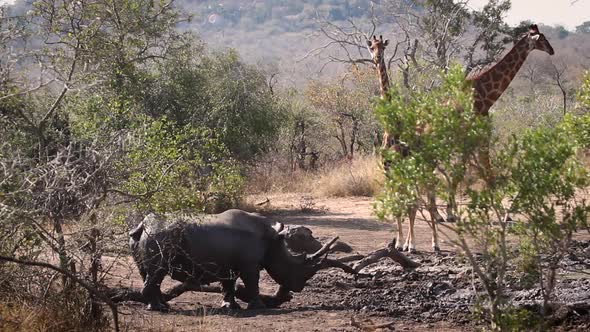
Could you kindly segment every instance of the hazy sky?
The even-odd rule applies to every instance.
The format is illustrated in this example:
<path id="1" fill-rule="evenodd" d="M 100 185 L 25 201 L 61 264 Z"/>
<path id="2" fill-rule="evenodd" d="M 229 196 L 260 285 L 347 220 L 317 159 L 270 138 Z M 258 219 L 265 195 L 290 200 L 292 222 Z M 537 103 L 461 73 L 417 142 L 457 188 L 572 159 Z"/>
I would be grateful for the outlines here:
<path id="1" fill-rule="evenodd" d="M 512 6 L 505 20 L 511 25 L 515 25 L 524 20 L 530 20 L 536 23 L 543 23 L 551 25 L 555 25 L 560 24 L 569 29 L 573 29 L 578 25 L 585 21 L 590 21 L 590 0 L 511 0 Z M 469 0 L 470 6 L 474 8 L 480 8 L 489 1 L 485 0 Z"/>
<path id="2" fill-rule="evenodd" d="M 512 8 L 506 18 L 507 22 L 513 26 L 524 20 L 530 20 L 536 23 L 543 23 L 551 25 L 561 24 L 571 29 L 585 21 L 590 21 L 590 0 L 512 0 Z M 479 8 L 489 1 L 487 0 L 469 0 L 470 7 Z M 13 2 L 15 0 L 0 0 L 0 4 Z M 220 0 L 220 4 L 224 1 Z"/>

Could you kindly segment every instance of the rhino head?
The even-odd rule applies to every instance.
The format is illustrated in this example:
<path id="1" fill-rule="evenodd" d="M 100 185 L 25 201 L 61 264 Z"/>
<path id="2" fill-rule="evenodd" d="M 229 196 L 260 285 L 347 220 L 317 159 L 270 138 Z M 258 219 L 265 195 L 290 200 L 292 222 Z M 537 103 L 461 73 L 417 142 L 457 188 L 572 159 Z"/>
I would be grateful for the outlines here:
<path id="1" fill-rule="evenodd" d="M 301 292 L 305 286 L 307 281 L 313 277 L 318 271 L 330 265 L 331 261 L 324 256 L 331 250 L 332 245 L 337 241 L 338 237 L 334 238 L 323 246 L 313 254 L 292 254 L 288 249 L 285 243 L 285 234 L 280 234 L 271 244 L 266 258 L 264 267 L 273 280 L 277 282 L 281 287 L 282 292 L 294 291 L 295 292 Z"/>
<path id="2" fill-rule="evenodd" d="M 275 228 L 280 234 L 284 234 L 286 243 L 289 250 L 299 253 L 313 254 L 322 248 L 322 243 L 315 238 L 311 229 L 304 226 L 285 226 L 287 227 Z M 353 251 L 352 247 L 345 243 L 338 240 L 334 245 L 330 247 L 330 252 L 340 252 L 349 253 Z"/>

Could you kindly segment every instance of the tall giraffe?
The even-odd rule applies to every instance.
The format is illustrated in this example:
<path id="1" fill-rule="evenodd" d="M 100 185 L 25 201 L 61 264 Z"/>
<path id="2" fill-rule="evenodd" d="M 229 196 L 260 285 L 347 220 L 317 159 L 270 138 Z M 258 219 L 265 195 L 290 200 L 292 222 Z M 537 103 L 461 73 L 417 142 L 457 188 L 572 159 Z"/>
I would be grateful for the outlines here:
<path id="1" fill-rule="evenodd" d="M 530 53 L 535 49 L 543 51 L 551 55 L 555 54 L 553 48 L 543 34 L 539 32 L 537 24 L 533 24 L 528 31 L 498 63 L 484 70 L 468 76 L 466 80 L 471 82 L 474 89 L 474 108 L 477 114 L 487 116 L 489 110 L 507 88 L 516 75 Z"/>
<path id="2" fill-rule="evenodd" d="M 476 73 L 469 75 L 466 80 L 471 83 L 474 93 L 474 111 L 478 114 L 484 116 L 489 116 L 489 110 L 507 88 L 529 55 L 534 50 L 541 50 L 553 56 L 554 50 L 544 35 L 540 33 L 537 25 L 533 23 L 530 27 L 528 32 L 518 40 L 510 51 L 499 61 L 496 64 Z M 495 180 L 489 156 L 489 146 L 484 146 L 480 152 L 479 157 L 484 176 L 493 184 Z"/>
<path id="3" fill-rule="evenodd" d="M 367 43 L 374 63 L 377 69 L 380 85 L 381 98 L 385 99 L 390 88 L 389 79 L 385 60 L 384 51 L 390 40 L 384 40 L 381 35 L 378 40 L 374 35 Z M 402 220 L 398 220 L 396 248 L 402 250 L 415 251 L 414 234 L 414 223 L 418 208 L 417 204 L 409 210 L 409 225 L 407 238 L 403 246 L 401 241 L 403 237 Z M 435 251 L 439 251 L 438 239 L 436 229 L 436 222 L 440 222 L 443 218 L 438 212 L 436 205 L 436 199 L 434 191 L 430 190 L 426 192 L 428 197 L 427 209 L 431 216 L 430 226 L 433 231 L 432 240 L 432 246 Z M 395 135 L 391 135 L 385 127 L 382 142 L 382 150 L 391 149 L 405 156 L 409 153 L 407 147 Z M 384 168 L 387 173 L 388 165 L 384 163 Z"/>
<path id="4" fill-rule="evenodd" d="M 381 98 L 385 100 L 386 95 L 390 88 L 389 80 L 386 63 L 385 62 L 384 52 L 386 47 L 389 43 L 389 40 L 383 40 L 382 35 L 378 40 L 374 34 L 372 39 L 367 40 L 367 44 L 369 48 L 371 55 L 373 61 L 378 73 L 380 86 L 380 90 Z M 390 134 L 386 128 L 384 131 L 382 142 L 382 149 L 388 148 Z"/>

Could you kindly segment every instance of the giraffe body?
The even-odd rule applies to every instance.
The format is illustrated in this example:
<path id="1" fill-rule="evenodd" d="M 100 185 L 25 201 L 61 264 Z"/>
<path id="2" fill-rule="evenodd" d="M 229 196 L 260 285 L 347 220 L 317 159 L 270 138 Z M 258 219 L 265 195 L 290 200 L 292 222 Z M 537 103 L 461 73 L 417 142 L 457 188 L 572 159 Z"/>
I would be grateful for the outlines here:
<path id="1" fill-rule="evenodd" d="M 508 53 L 497 63 L 489 68 L 467 78 L 472 83 L 474 90 L 474 109 L 478 114 L 487 116 L 491 107 L 508 87 L 524 63 L 530 52 L 536 49 L 544 51 L 551 55 L 554 55 L 554 50 L 545 37 L 539 31 L 537 25 L 532 25 L 528 33 L 520 39 Z"/>
<path id="2" fill-rule="evenodd" d="M 389 42 L 388 40 L 383 40 L 382 36 L 378 39 L 374 35 L 373 38 L 367 42 L 372 58 L 377 69 L 380 85 L 381 98 L 386 98 L 390 87 L 386 64 L 385 60 L 384 51 Z M 400 250 L 415 251 L 414 228 L 414 223 L 419 207 L 417 202 L 409 209 L 409 226 L 407 236 L 402 248 L 403 231 L 402 224 L 402 220 L 397 219 L 397 236 L 396 247 Z M 429 224 L 433 231 L 432 236 L 432 246 L 434 251 L 439 251 L 438 239 L 436 230 L 436 226 L 437 221 L 444 220 L 439 214 L 435 204 L 436 199 L 433 190 L 427 190 L 428 201 L 427 208 L 431 216 Z M 382 149 L 390 149 L 401 154 L 405 157 L 411 153 L 406 145 L 402 142 L 395 135 L 391 135 L 385 128 L 382 143 Z M 384 163 L 385 173 L 390 166 Z M 421 131 L 421 128 L 416 129 Z"/>
<path id="3" fill-rule="evenodd" d="M 477 114 L 488 117 L 490 109 L 508 87 L 526 60 L 529 54 L 534 50 L 541 50 L 551 55 L 555 54 L 553 48 L 543 34 L 539 32 L 537 25 L 533 24 L 527 33 L 518 40 L 510 51 L 497 63 L 487 69 L 467 77 L 467 81 L 472 83 L 474 96 L 474 110 Z M 488 182 L 494 184 L 495 178 L 491 165 L 489 150 L 489 144 L 485 144 L 479 152 L 479 161 L 482 167 L 483 172 L 483 176 Z"/>

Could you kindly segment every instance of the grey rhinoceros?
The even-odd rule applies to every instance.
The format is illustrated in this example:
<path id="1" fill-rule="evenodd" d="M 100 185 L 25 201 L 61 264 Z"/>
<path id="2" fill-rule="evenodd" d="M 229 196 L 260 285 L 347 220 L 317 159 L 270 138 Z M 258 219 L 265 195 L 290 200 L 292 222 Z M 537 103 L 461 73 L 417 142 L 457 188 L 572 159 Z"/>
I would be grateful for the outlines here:
<path id="1" fill-rule="evenodd" d="M 221 282 L 224 296 L 222 307 L 234 309 L 239 307 L 235 300 L 235 284 L 238 277 L 243 281 L 248 300 L 248 309 L 265 307 L 260 297 L 258 284 L 260 270 L 264 269 L 281 286 L 277 293 L 287 297 L 290 291 L 301 292 L 307 281 L 319 270 L 334 263 L 324 257 L 336 239 L 332 240 L 312 255 L 296 255 L 289 252 L 284 241 L 283 224 L 272 221 L 258 214 L 232 209 L 219 214 L 200 216 L 194 220 L 178 217 L 169 217 L 152 214 L 148 215 L 137 227 L 130 232 L 130 246 L 144 283 L 142 295 L 148 302 L 148 310 L 168 310 L 168 305 L 163 301 L 160 285 L 166 275 L 188 285 L 204 285 L 217 281 Z"/>

